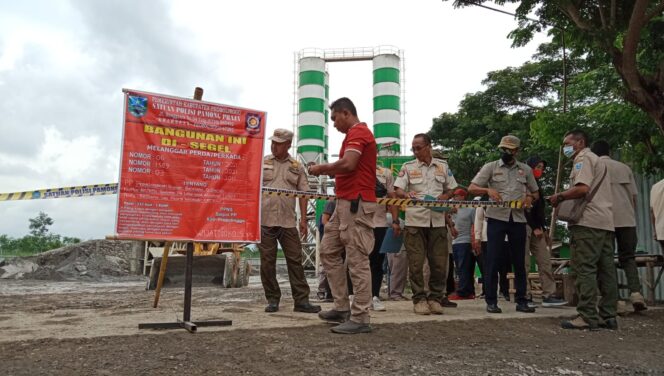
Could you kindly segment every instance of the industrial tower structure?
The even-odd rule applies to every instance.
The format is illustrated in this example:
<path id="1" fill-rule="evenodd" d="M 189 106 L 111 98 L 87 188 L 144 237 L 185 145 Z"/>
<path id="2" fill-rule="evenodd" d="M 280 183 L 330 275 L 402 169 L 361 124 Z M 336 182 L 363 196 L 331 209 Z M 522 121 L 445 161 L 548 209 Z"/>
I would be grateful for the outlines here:
<path id="1" fill-rule="evenodd" d="M 326 64 L 336 62 L 373 61 L 373 130 L 380 156 L 395 156 L 399 155 L 405 142 L 405 123 L 404 60 L 403 51 L 393 46 L 380 46 L 374 48 L 304 49 L 295 54 L 294 82 L 294 119 L 293 130 L 296 136 L 297 159 L 305 165 L 309 163 L 327 163 L 329 156 L 328 128 L 329 122 L 329 76 Z M 307 212 L 309 229 L 307 238 L 303 242 L 304 267 L 318 269 L 318 233 L 316 223 L 316 200 L 310 200 Z M 321 193 L 327 193 L 327 188 L 332 185 L 325 176 L 317 177 L 309 176 L 310 187 Z"/>

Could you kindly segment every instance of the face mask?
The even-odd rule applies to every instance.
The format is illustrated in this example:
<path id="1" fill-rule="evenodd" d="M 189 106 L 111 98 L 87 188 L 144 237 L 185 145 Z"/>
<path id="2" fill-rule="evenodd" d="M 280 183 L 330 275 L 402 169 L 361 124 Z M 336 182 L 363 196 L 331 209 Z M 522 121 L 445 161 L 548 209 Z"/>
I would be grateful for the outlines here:
<path id="1" fill-rule="evenodd" d="M 511 153 L 507 152 L 503 152 L 501 156 L 501 160 L 505 163 L 507 164 L 511 162 L 514 158 L 514 157 Z"/>
<path id="2" fill-rule="evenodd" d="M 536 179 L 542 178 L 541 177 L 544 172 L 540 169 L 533 169 L 533 174 Z"/>
<path id="3" fill-rule="evenodd" d="M 563 147 L 563 154 L 567 157 L 569 158 L 570 157 L 574 154 L 574 149 L 572 145 L 567 145 Z"/>

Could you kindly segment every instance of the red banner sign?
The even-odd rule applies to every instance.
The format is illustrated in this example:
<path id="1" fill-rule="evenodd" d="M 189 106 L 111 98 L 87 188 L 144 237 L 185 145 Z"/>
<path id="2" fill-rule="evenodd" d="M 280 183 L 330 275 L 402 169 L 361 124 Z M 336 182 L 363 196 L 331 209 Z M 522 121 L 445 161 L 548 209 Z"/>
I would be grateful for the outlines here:
<path id="1" fill-rule="evenodd" d="M 119 184 L 116 232 L 119 238 L 237 242 L 260 242 L 261 170 L 266 119 L 266 112 L 129 90 L 125 90 L 125 114 L 121 168 Z"/>

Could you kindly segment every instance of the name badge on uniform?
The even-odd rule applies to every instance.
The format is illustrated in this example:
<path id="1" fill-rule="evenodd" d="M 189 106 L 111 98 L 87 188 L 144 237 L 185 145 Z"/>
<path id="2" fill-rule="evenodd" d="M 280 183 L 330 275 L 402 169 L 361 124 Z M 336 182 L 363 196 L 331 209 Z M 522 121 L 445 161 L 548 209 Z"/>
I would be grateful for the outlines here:
<path id="1" fill-rule="evenodd" d="M 419 170 L 409 170 L 408 172 L 409 176 L 414 177 L 422 177 L 422 172 Z"/>

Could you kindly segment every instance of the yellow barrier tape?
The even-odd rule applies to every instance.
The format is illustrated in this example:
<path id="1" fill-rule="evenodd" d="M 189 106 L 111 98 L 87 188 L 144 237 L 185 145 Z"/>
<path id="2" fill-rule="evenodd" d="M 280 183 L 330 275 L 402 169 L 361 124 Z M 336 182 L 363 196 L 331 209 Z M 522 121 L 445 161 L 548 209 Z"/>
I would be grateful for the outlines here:
<path id="1" fill-rule="evenodd" d="M 108 184 L 102 184 L 56 188 L 31 191 L 4 193 L 0 193 L 0 201 L 8 201 L 42 199 L 94 196 L 103 195 L 117 194 L 118 186 L 117 182 Z M 377 203 L 381 205 L 412 206 L 442 208 L 475 208 L 482 207 L 513 208 L 518 209 L 522 207 L 522 201 L 505 201 L 501 202 L 489 201 L 453 201 L 425 200 L 394 198 L 378 198 Z M 312 192 L 280 189 L 263 187 L 262 190 L 264 195 L 270 195 L 311 199 L 334 200 L 337 196 Z"/>
<path id="2" fill-rule="evenodd" d="M 500 202 L 490 201 L 457 201 L 427 200 L 392 198 L 378 198 L 377 203 L 381 205 L 411 206 L 426 207 L 449 208 L 475 208 L 482 207 L 511 208 L 518 209 L 522 208 L 522 201 L 504 201 Z M 264 195 L 272 195 L 288 197 L 294 197 L 310 199 L 332 200 L 337 198 L 333 195 L 324 194 L 302 191 L 288 190 L 264 187 L 262 190 Z"/>
<path id="3" fill-rule="evenodd" d="M 32 191 L 5 193 L 0 193 L 0 201 L 32 200 L 35 199 L 62 198 L 92 196 L 117 194 L 118 184 L 116 183 L 112 183 L 110 184 L 102 184 L 79 186 L 66 187 L 50 189 L 44 189 Z"/>

